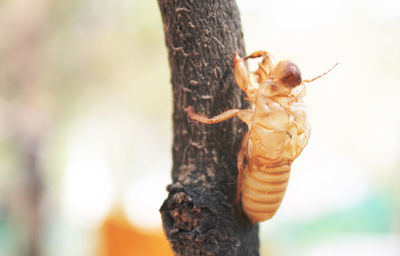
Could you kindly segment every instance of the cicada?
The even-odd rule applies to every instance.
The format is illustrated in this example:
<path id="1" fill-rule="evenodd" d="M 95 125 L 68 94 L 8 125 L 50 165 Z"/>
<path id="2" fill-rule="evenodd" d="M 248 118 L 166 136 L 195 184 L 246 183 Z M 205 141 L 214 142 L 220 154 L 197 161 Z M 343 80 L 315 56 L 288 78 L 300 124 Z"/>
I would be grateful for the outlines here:
<path id="1" fill-rule="evenodd" d="M 248 131 L 244 136 L 237 159 L 238 177 L 236 203 L 241 204 L 244 211 L 252 223 L 264 221 L 273 217 L 282 201 L 288 184 L 292 162 L 301 154 L 309 139 L 310 133 L 310 126 L 307 121 L 307 115 L 304 108 L 303 98 L 306 94 L 306 84 L 326 74 L 333 68 L 321 75 L 310 80 L 303 80 L 299 68 L 292 62 L 287 60 L 276 63 L 267 51 L 257 51 L 242 59 L 236 52 L 233 56 L 233 62 L 234 75 L 237 85 L 247 94 L 247 99 L 251 105 L 251 109 L 232 109 L 211 118 L 193 112 L 192 107 L 185 108 L 190 118 L 205 124 L 214 124 L 236 116 L 248 125 Z M 261 58 L 256 71 L 250 72 L 245 62 L 250 58 Z"/>

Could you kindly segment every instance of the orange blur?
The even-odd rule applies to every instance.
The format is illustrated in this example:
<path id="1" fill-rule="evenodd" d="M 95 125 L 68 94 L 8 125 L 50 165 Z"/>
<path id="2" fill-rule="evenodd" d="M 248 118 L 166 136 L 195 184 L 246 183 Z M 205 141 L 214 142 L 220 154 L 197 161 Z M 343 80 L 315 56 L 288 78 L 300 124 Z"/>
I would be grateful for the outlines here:
<path id="1" fill-rule="evenodd" d="M 158 230 L 151 233 L 145 233 L 134 227 L 126 218 L 122 211 L 114 211 L 114 213 L 110 214 L 101 227 L 101 238 L 100 251 L 99 255 L 104 256 L 155 256 L 173 256 L 173 254 L 161 228 Z"/>

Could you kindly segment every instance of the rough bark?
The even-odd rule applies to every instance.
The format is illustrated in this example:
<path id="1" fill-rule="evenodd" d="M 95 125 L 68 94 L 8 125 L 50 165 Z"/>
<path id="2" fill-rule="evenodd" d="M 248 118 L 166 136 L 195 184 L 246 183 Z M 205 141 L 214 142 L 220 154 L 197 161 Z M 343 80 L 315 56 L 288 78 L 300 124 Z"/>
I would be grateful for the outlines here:
<path id="1" fill-rule="evenodd" d="M 168 187 L 169 195 L 160 210 L 166 235 L 176 255 L 259 255 L 258 226 L 252 225 L 245 215 L 232 204 L 235 198 L 237 177 L 236 160 L 242 138 L 246 130 L 245 125 L 236 118 L 215 125 L 205 125 L 189 120 L 184 110 L 188 106 L 192 106 L 196 112 L 212 116 L 232 108 L 246 108 L 247 104 L 242 93 L 234 81 L 232 55 L 236 51 L 244 56 L 244 46 L 238 10 L 234 0 L 198 1 L 192 0 L 158 0 L 162 16 L 171 72 L 174 98 L 173 121 L 174 127 L 172 184 Z"/>

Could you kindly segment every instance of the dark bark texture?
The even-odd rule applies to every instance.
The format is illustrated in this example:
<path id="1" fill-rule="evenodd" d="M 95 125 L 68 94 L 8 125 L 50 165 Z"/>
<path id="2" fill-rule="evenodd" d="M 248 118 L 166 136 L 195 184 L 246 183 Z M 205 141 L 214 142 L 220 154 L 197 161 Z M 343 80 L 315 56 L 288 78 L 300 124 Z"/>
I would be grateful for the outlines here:
<path id="1" fill-rule="evenodd" d="M 160 209 L 165 232 L 175 254 L 180 255 L 259 255 L 258 225 L 252 225 L 245 215 L 232 204 L 235 199 L 237 178 L 236 160 L 242 138 L 246 130 L 246 125 L 236 118 L 215 125 L 206 125 L 189 120 L 184 109 L 191 105 L 195 112 L 213 116 L 232 108 L 244 108 L 248 106 L 241 91 L 234 82 L 232 55 L 236 51 L 244 56 L 244 46 L 238 9 L 234 0 L 199 1 L 191 0 L 158 0 L 162 16 L 172 78 L 174 101 L 173 119 L 174 127 L 172 184 L 168 187 L 169 195 Z"/>

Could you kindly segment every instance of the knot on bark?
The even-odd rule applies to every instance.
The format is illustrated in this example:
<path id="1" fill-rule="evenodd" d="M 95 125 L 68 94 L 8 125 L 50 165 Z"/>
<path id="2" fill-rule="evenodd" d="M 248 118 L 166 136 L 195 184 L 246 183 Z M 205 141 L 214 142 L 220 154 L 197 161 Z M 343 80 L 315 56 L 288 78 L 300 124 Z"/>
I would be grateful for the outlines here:
<path id="1" fill-rule="evenodd" d="M 164 229 L 169 240 L 174 250 L 179 255 L 221 255 L 215 252 L 218 243 L 221 239 L 219 232 L 215 230 L 217 226 L 217 217 L 206 207 L 200 207 L 186 191 L 179 190 L 170 192 L 170 195 L 162 206 L 160 210 L 163 220 Z M 215 251 L 210 254 L 205 253 L 206 252 Z"/>
<path id="2" fill-rule="evenodd" d="M 171 203 L 176 205 L 171 205 L 172 207 L 169 211 L 170 215 L 174 221 L 174 226 L 178 229 L 182 231 L 191 231 L 198 225 L 200 209 L 195 206 L 192 201 L 192 198 L 183 192 L 178 192 L 172 196 L 172 201 Z"/>

